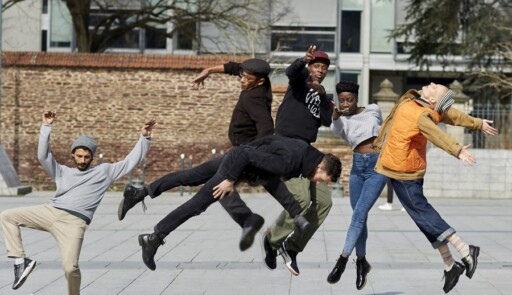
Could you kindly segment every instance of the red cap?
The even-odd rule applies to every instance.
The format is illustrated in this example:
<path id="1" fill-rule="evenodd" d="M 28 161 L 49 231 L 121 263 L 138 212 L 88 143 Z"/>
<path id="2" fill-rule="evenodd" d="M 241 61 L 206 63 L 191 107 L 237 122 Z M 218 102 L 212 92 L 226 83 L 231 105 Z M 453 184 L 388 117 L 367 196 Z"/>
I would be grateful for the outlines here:
<path id="1" fill-rule="evenodd" d="M 314 51 L 313 55 L 314 55 L 315 58 L 308 63 L 310 64 L 318 62 L 322 62 L 326 64 L 328 66 L 330 65 L 330 61 L 329 57 L 326 52 L 320 51 Z"/>

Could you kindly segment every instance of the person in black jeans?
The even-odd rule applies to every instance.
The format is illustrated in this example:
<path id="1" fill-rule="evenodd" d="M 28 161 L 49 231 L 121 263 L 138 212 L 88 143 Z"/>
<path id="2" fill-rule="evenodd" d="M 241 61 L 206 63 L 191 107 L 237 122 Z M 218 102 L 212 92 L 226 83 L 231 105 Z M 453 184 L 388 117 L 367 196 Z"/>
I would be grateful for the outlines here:
<path id="1" fill-rule="evenodd" d="M 154 232 L 150 234 L 142 234 L 138 236 L 139 243 L 142 248 L 142 257 L 145 264 L 151 271 L 156 269 L 154 257 L 159 246 L 163 244 L 166 236 L 190 218 L 201 214 L 213 203 L 234 191 L 234 183 L 244 181 L 252 185 L 262 185 L 286 210 L 294 220 L 296 232 L 300 233 L 306 231 L 309 223 L 304 216 L 299 215 L 302 210 L 300 205 L 286 187 L 280 178 L 287 179 L 302 176 L 316 182 L 332 182 L 341 175 L 341 163 L 338 157 L 331 154 L 323 154 L 315 148 L 300 140 L 271 135 L 254 141 L 247 145 L 234 147 L 225 155 L 217 172 L 204 185 L 195 196 L 171 212 L 154 226 Z"/>
<path id="2" fill-rule="evenodd" d="M 249 59 L 240 64 L 233 62 L 205 69 L 192 81 L 198 88 L 211 73 L 223 73 L 240 77 L 241 93 L 232 114 L 228 133 L 231 144 L 235 146 L 248 143 L 258 138 L 273 134 L 274 126 L 271 114 L 272 93 L 270 81 L 268 76 L 271 70 L 270 65 L 265 61 L 258 59 Z M 217 158 L 190 169 L 171 173 L 164 176 L 148 185 L 141 188 L 137 188 L 131 185 L 127 185 L 124 192 L 124 197 L 119 205 L 118 214 L 119 220 L 123 220 L 129 210 L 148 195 L 152 198 L 157 197 L 166 191 L 181 185 L 188 186 L 195 186 L 207 182 L 217 171 L 223 158 Z M 220 202 L 232 218 L 236 222 L 243 228 L 239 246 L 242 251 L 248 249 L 253 243 L 255 235 L 264 224 L 264 219 L 259 215 L 252 212 L 238 194 L 236 191 L 227 198 L 223 198 Z"/>

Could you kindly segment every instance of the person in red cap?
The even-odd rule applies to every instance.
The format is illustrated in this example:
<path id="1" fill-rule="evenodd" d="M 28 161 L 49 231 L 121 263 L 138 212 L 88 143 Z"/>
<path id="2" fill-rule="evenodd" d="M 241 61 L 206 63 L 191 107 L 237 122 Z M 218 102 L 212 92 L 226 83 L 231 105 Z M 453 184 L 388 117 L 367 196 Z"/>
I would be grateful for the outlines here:
<path id="1" fill-rule="evenodd" d="M 286 70 L 289 81 L 289 85 L 282 102 L 277 112 L 276 119 L 275 134 L 286 137 L 299 139 L 309 144 L 316 141 L 318 130 L 321 126 L 331 126 L 332 102 L 328 97 L 324 88 L 321 84 L 325 78 L 330 64 L 330 59 L 325 52 L 316 50 L 316 46 L 312 45 L 308 49 L 303 57 L 295 60 Z M 276 268 L 276 257 L 278 253 L 283 257 L 287 269 L 294 275 L 299 275 L 299 270 L 296 258 L 298 253 L 302 252 L 308 242 L 327 216 L 332 206 L 331 194 L 326 184 L 313 182 L 304 177 L 298 177 L 286 181 L 285 185 L 302 207 L 302 212 L 310 224 L 310 228 L 301 235 L 294 232 L 294 219 L 284 210 L 277 218 L 275 227 L 266 230 L 263 236 L 264 258 L 265 265 L 271 270 Z"/>
<path id="2" fill-rule="evenodd" d="M 237 146 L 248 143 L 256 139 L 273 134 L 274 130 L 274 123 L 271 115 L 272 91 L 269 76 L 271 69 L 269 63 L 260 59 L 248 59 L 241 63 L 230 62 L 204 69 L 192 82 L 196 88 L 203 84 L 205 79 L 212 73 L 222 73 L 239 77 L 241 91 L 236 105 L 233 111 L 228 132 L 228 136 L 232 145 Z M 131 185 L 127 185 L 124 192 L 124 197 L 119 205 L 118 214 L 119 220 L 123 220 L 128 211 L 138 203 L 144 200 L 148 195 L 152 198 L 158 197 L 164 192 L 180 185 L 193 186 L 203 184 L 216 174 L 222 160 L 221 156 L 190 169 L 172 172 L 141 188 L 137 188 Z M 247 250 L 253 243 L 256 233 L 260 230 L 264 223 L 263 217 L 251 211 L 235 190 L 229 197 L 223 198 L 220 202 L 232 218 L 243 229 L 239 245 L 241 251 Z"/>

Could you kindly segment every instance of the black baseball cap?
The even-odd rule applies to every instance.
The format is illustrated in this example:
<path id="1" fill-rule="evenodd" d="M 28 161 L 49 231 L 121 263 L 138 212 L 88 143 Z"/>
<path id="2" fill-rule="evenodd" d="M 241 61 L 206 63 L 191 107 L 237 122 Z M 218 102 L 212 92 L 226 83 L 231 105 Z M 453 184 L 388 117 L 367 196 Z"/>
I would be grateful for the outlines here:
<path id="1" fill-rule="evenodd" d="M 244 61 L 241 65 L 242 69 L 245 71 L 255 75 L 268 76 L 270 73 L 271 69 L 269 63 L 263 60 L 259 59 L 249 59 Z"/>

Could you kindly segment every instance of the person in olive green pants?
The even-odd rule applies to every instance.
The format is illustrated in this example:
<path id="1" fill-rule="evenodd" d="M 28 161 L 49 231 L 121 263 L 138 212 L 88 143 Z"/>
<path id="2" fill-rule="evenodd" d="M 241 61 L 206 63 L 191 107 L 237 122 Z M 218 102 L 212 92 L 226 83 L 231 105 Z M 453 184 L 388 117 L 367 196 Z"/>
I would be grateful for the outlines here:
<path id="1" fill-rule="evenodd" d="M 295 59 L 285 71 L 290 84 L 276 115 L 275 135 L 298 139 L 310 144 L 316 141 L 318 130 L 321 126 L 330 126 L 333 105 L 331 100 L 321 84 L 326 77 L 330 62 L 328 55 L 324 52 L 316 50 L 316 46 L 310 46 L 304 57 Z M 331 195 L 327 186 L 323 184 L 312 183 L 304 178 L 296 178 L 285 182 L 288 189 L 301 206 L 302 212 L 310 224 L 310 229 L 302 235 L 293 232 L 293 220 L 286 212 L 282 212 L 276 220 L 276 225 L 271 229 L 266 231 L 263 237 L 263 245 L 265 254 L 264 261 L 269 269 L 276 269 L 276 257 L 278 253 L 283 257 L 286 266 L 293 275 L 298 275 L 297 254 L 303 250 L 310 239 L 326 218 L 332 206 Z"/>

